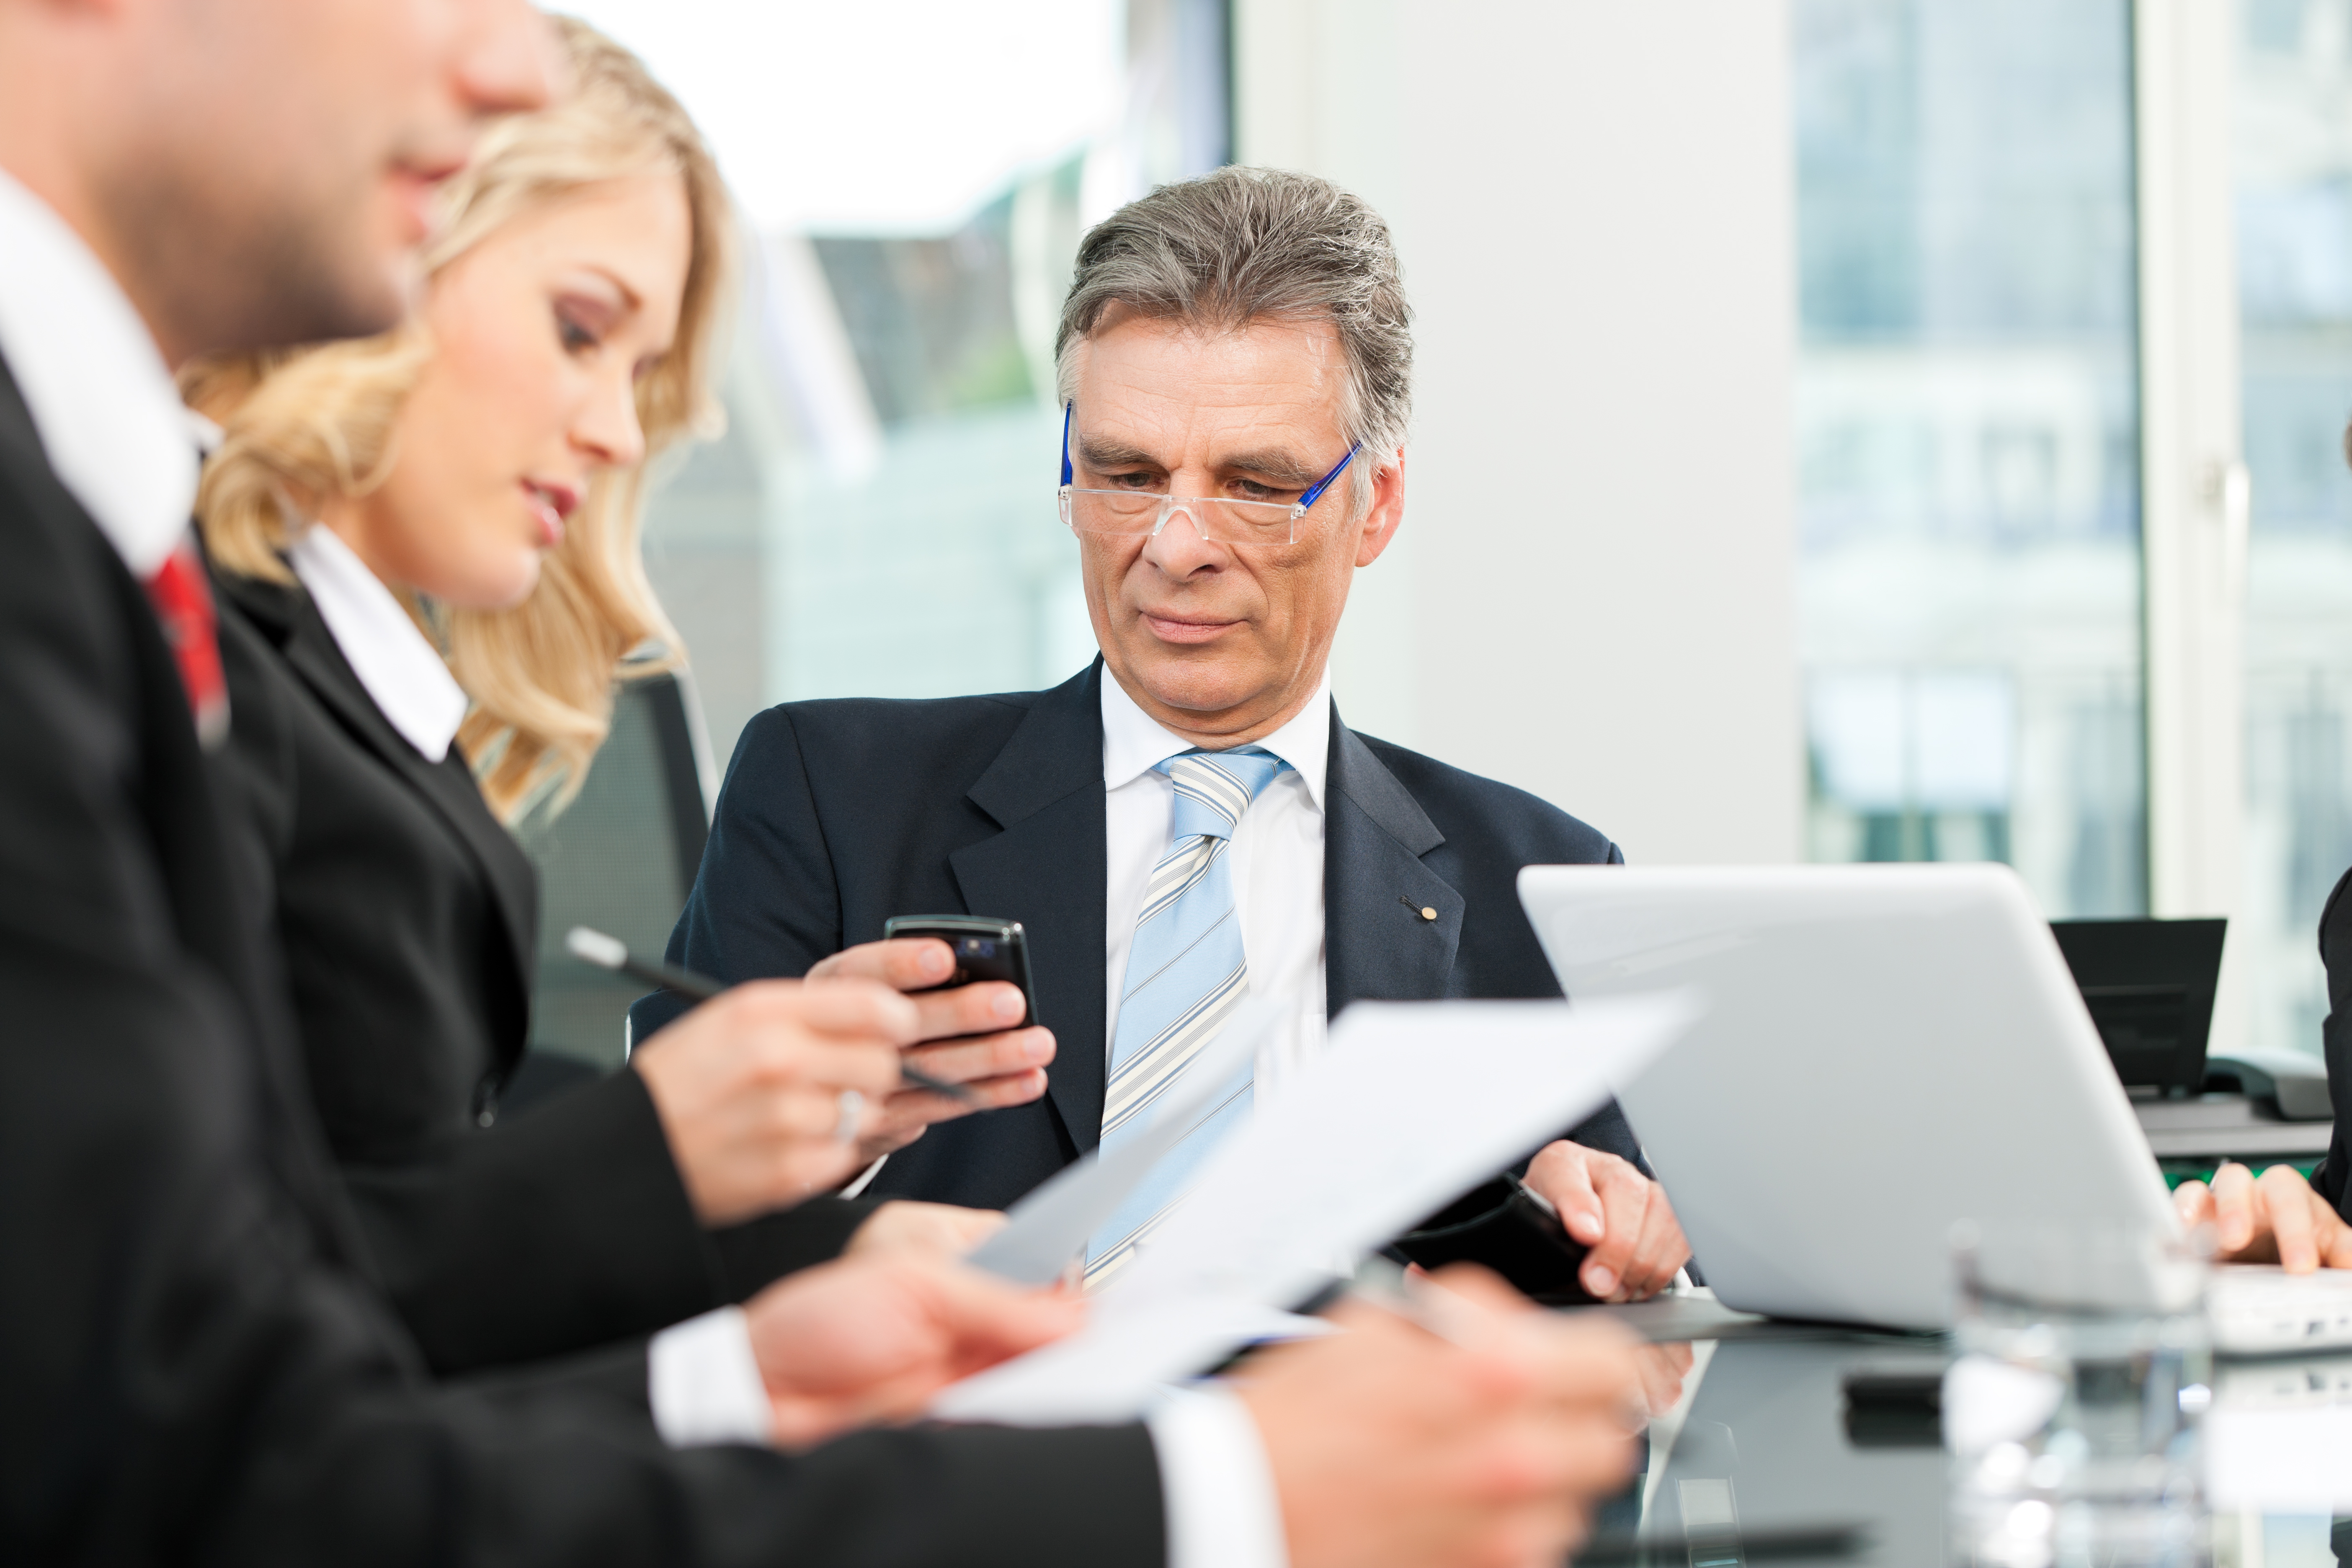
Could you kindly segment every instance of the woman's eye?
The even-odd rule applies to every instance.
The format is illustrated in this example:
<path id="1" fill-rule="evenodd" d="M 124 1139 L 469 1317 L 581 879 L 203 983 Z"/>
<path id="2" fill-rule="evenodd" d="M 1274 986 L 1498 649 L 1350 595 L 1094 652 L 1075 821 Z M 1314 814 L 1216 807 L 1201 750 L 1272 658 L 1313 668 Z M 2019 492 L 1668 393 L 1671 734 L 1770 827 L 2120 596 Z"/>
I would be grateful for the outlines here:
<path id="1" fill-rule="evenodd" d="M 596 347 L 600 341 L 593 331 L 569 317 L 559 314 L 557 318 L 559 339 L 566 353 L 582 353 Z"/>

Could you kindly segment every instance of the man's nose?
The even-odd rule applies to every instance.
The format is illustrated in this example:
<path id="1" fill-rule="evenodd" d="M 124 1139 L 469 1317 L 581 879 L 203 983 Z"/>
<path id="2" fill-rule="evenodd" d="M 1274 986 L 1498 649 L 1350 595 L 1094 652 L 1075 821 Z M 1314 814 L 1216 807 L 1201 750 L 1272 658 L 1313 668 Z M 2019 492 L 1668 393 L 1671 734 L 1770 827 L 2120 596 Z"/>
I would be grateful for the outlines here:
<path id="1" fill-rule="evenodd" d="M 1146 559 L 1168 575 L 1182 579 L 1202 569 L 1224 564 L 1225 548 L 1206 539 L 1203 525 L 1195 506 L 1180 505 L 1172 509 L 1163 523 L 1147 542 L 1143 552 Z"/>
<path id="2" fill-rule="evenodd" d="M 525 0 L 469 0 L 456 43 L 451 80 L 464 111 L 481 116 L 531 110 L 544 106 L 567 86 L 562 47 L 545 14 Z"/>

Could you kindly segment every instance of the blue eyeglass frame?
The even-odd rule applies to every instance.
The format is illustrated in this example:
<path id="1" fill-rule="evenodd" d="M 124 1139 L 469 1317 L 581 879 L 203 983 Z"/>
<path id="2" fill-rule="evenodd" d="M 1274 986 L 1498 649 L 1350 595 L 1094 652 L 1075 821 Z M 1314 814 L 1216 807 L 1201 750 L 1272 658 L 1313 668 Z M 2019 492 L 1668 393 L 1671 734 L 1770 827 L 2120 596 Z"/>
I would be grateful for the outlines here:
<path id="1" fill-rule="evenodd" d="M 1293 506 L 1294 518 L 1304 514 L 1339 478 L 1360 450 L 1360 442 L 1356 442 L 1324 477 L 1302 493 Z M 1061 447 L 1060 488 L 1074 489 L 1074 467 L 1067 448 L 1074 413 L 1074 400 L 1066 402 Z"/>

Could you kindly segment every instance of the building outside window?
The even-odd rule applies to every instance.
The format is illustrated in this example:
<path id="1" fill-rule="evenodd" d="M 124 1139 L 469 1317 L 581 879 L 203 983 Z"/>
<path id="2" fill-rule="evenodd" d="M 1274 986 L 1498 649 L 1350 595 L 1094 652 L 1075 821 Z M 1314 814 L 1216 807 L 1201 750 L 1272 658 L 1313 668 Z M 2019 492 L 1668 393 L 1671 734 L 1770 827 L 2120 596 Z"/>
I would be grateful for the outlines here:
<path id="1" fill-rule="evenodd" d="M 646 542 L 652 576 L 688 647 L 718 761 L 751 714 L 778 701 L 843 695 L 918 697 L 1033 688 L 1063 680 L 1095 656 L 1070 538 L 1055 519 L 1059 417 L 1053 389 L 1052 337 L 1081 233 L 1153 183 L 1213 169 L 1228 159 L 1230 78 L 1224 0 L 1035 0 L 1013 8 L 905 0 L 847 7 L 800 5 L 679 7 L 651 0 L 589 0 L 580 13 L 638 50 L 701 117 L 751 229 L 746 295 L 725 384 L 728 434 L 689 453 L 651 499 Z"/>
<path id="2" fill-rule="evenodd" d="M 2314 936 L 2326 895 L 2352 863 L 2352 472 L 2347 472 L 2344 436 L 2352 413 L 2352 5 L 2344 0 L 2242 0 L 2238 8 L 2233 164 L 2244 452 L 2251 480 L 2246 619 L 2246 885 L 2230 939 L 2247 961 L 2257 1042 L 2316 1050 L 2327 1002 Z"/>
<path id="3" fill-rule="evenodd" d="M 2137 914 L 2147 909 L 2139 535 L 2131 21 L 2126 0 L 1797 0 L 1792 9 L 1800 299 L 1797 423 L 1800 629 L 1810 771 L 1809 850 L 1817 861 L 2002 860 L 2017 866 L 2053 916 Z"/>
<path id="4" fill-rule="evenodd" d="M 1225 0 L 1029 0 L 1012 9 L 941 0 L 678 5 L 665 0 L 582 0 L 577 12 L 637 52 L 698 117 L 736 197 L 744 230 L 742 297 L 723 377 L 724 434 L 668 459 L 648 500 L 644 544 L 652 582 L 683 637 L 708 741 L 697 761 L 707 795 L 751 717 L 778 701 L 838 696 L 929 697 L 1052 686 L 1085 668 L 1096 653 L 1071 539 L 1055 508 L 1060 427 L 1051 344 L 1081 234 L 1152 184 L 1213 169 L 1228 159 L 1230 82 Z M 675 832 L 677 768 L 646 703 L 630 697 L 579 801 L 520 826 L 545 890 L 534 1049 L 603 1068 L 620 1060 L 624 1012 L 639 987 L 583 965 L 562 946 L 573 923 L 612 931 L 640 951 L 659 952 L 683 903 L 698 842 Z"/>
<path id="5" fill-rule="evenodd" d="M 2163 93 L 2135 80 L 2134 0 L 1790 0 L 1797 265 L 1798 610 L 1810 858 L 1822 861 L 2006 860 L 2054 917 L 2144 914 L 2152 904 L 2149 715 L 2173 711 L 2150 697 L 2148 563 L 2172 563 L 2164 492 L 2144 511 L 2141 478 L 2174 463 L 2157 385 L 2169 352 L 2153 326 L 2143 363 L 2141 278 L 2176 240 L 2135 198 L 2179 151 L 2135 147 L 2135 124 L 2171 124 Z M 1227 0 L 1031 0 L 1013 9 L 904 0 L 858 8 L 587 0 L 583 13 L 641 52 L 696 110 L 743 205 L 747 287 L 724 379 L 727 433 L 669 463 L 647 514 L 648 563 L 686 641 L 708 733 L 707 785 L 751 715 L 775 702 L 832 695 L 935 696 L 1055 684 L 1094 657 L 1072 542 L 1055 521 L 1054 321 L 1084 228 L 1154 183 L 1211 169 L 1231 156 L 1234 14 Z M 2190 226 L 2235 234 L 2235 282 L 2202 306 L 2234 332 L 2251 498 L 2242 670 L 2216 731 L 2245 737 L 2242 838 L 2216 886 L 2242 884 L 2231 937 L 2237 1014 L 2252 1044 L 2315 1048 L 2326 999 L 2312 938 L 2321 902 L 2352 858 L 2352 482 L 2341 445 L 2352 407 L 2352 0 L 2231 0 L 2231 58 L 2204 47 L 2191 66 L 2229 80 L 2232 211 Z M 544 860 L 603 841 L 586 816 L 538 844 L 553 886 L 619 886 Z M 684 882 L 642 902 L 633 942 L 666 933 Z"/>

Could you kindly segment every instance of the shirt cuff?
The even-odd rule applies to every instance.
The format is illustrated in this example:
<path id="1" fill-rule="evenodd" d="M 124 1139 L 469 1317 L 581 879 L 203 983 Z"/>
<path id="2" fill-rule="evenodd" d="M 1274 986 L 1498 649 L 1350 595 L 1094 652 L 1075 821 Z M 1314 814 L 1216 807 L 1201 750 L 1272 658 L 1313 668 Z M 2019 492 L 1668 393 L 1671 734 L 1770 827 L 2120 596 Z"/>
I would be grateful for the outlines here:
<path id="1" fill-rule="evenodd" d="M 1177 1391 L 1155 1407 L 1146 1420 L 1159 1459 L 1168 1533 L 1168 1568 L 1287 1568 L 1287 1556 L 1279 1500 L 1259 1436 L 1245 1406 L 1232 1394 L 1214 1388 Z"/>
<path id="2" fill-rule="evenodd" d="M 677 1447 L 730 1444 L 771 1444 L 774 1419 L 751 1341 L 747 1319 L 740 1308 L 727 1307 L 685 1321 L 654 1334 L 649 1345 L 649 1399 L 655 1427 L 667 1444 Z"/>

